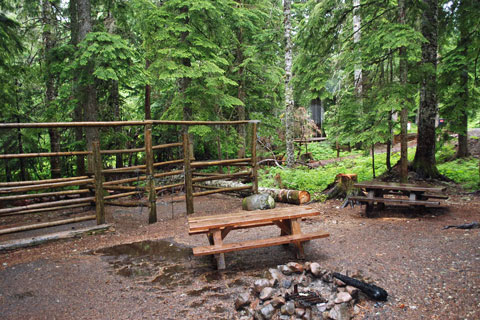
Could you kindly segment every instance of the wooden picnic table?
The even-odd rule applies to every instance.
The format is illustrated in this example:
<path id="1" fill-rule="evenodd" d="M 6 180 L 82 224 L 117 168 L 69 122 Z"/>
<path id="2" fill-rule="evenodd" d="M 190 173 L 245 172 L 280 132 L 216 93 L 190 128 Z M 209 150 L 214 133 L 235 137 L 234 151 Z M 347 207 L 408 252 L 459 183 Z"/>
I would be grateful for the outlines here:
<path id="1" fill-rule="evenodd" d="M 440 206 L 440 202 L 429 200 L 432 199 L 448 199 L 448 196 L 440 194 L 445 191 L 446 187 L 438 187 L 424 186 L 415 184 L 384 182 L 370 181 L 368 182 L 356 183 L 353 187 L 364 189 L 366 190 L 367 194 L 366 196 L 355 196 L 349 197 L 349 200 L 359 201 L 366 204 L 366 215 L 368 216 L 373 211 L 375 203 L 380 208 L 384 208 L 385 204 L 395 204 L 415 206 L 419 207 L 434 206 Z M 385 197 L 385 195 L 403 196 L 407 198 Z"/>
<path id="2" fill-rule="evenodd" d="M 304 258 L 303 242 L 320 238 L 328 237 L 330 234 L 323 232 L 317 232 L 305 234 L 301 231 L 300 224 L 300 220 L 305 217 L 310 217 L 320 215 L 319 211 L 306 207 L 287 207 L 274 209 L 251 211 L 245 211 L 219 215 L 188 218 L 189 230 L 189 235 L 200 234 L 206 234 L 208 238 L 210 245 L 197 247 L 192 250 L 195 256 L 216 254 L 218 269 L 225 269 L 225 264 L 224 253 L 234 251 L 243 250 L 293 243 L 298 258 Z M 250 240 L 232 243 L 224 243 L 224 240 L 231 230 L 260 227 L 274 225 L 280 229 L 280 236 L 264 239 Z"/>

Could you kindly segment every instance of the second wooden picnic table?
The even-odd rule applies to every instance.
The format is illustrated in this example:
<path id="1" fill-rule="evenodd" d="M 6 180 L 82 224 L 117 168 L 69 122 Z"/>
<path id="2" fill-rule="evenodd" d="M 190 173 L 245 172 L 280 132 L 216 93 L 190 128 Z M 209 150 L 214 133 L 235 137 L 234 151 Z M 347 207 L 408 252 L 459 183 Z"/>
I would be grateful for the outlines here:
<path id="1" fill-rule="evenodd" d="M 439 206 L 441 202 L 429 200 L 432 199 L 447 199 L 448 197 L 440 193 L 445 191 L 446 187 L 439 187 L 425 186 L 414 184 L 387 182 L 368 181 L 370 182 L 355 183 L 353 187 L 364 189 L 366 190 L 368 196 L 357 196 L 349 197 L 349 199 L 361 202 L 366 204 L 366 215 L 368 216 L 373 210 L 375 203 L 379 208 L 383 208 L 385 204 L 395 204 L 417 206 L 423 207 L 428 206 Z M 406 198 L 386 198 L 385 195 L 406 196 Z"/>

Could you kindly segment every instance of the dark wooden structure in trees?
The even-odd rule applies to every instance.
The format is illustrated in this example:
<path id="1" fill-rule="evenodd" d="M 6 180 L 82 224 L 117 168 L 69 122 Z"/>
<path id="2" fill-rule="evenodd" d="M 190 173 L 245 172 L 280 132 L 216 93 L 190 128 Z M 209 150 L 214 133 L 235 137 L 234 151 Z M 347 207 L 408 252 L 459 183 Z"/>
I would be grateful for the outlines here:
<path id="1" fill-rule="evenodd" d="M 171 121 L 147 120 L 145 121 L 82 122 L 43 123 L 0 123 L 0 130 L 28 128 L 104 128 L 113 128 L 121 126 L 139 126 L 144 128 L 144 147 L 118 150 L 102 150 L 99 141 L 95 141 L 86 151 L 53 152 L 22 154 L 0 154 L 0 159 L 6 160 L 11 159 L 43 157 L 87 157 L 89 171 L 85 176 L 76 176 L 52 179 L 8 182 L 0 182 L 0 202 L 8 205 L 0 209 L 0 217 L 5 216 L 33 214 L 46 214 L 53 211 L 78 208 L 94 205 L 96 210 L 94 215 L 0 229 L 0 235 L 10 233 L 54 226 L 95 219 L 98 225 L 105 223 L 105 206 L 145 206 L 149 208 L 149 223 L 157 222 L 156 205 L 157 192 L 177 188 L 184 188 L 187 214 L 194 213 L 194 197 L 217 193 L 248 189 L 253 193 L 258 193 L 256 142 L 258 120 L 242 121 Z M 239 125 L 251 127 L 250 157 L 238 159 L 195 161 L 189 131 L 189 127 L 198 125 L 215 126 Z M 126 154 L 144 153 L 144 164 L 125 167 L 105 169 L 101 158 L 106 155 Z M 182 133 L 179 142 L 157 145 L 153 145 L 152 134 L 153 126 L 177 125 L 182 127 Z M 215 188 L 204 191 L 194 191 L 194 183 L 222 179 L 240 179 L 250 180 L 251 185 L 231 188 Z M 230 174 L 196 174 L 195 170 L 209 166 L 240 166 L 242 171 Z M 155 151 L 169 148 L 181 148 L 183 157 L 169 161 L 155 162 Z M 161 178 L 183 175 L 183 182 L 160 185 L 157 181 Z M 147 194 L 147 201 L 118 201 L 118 199 Z M 21 202 L 30 199 L 54 199 L 31 204 L 26 204 Z M 119 177 L 120 174 L 131 174 L 129 178 Z M 57 200 L 60 196 L 70 198 Z M 162 167 L 169 170 L 161 171 Z M 177 169 L 170 169 L 175 165 Z"/>

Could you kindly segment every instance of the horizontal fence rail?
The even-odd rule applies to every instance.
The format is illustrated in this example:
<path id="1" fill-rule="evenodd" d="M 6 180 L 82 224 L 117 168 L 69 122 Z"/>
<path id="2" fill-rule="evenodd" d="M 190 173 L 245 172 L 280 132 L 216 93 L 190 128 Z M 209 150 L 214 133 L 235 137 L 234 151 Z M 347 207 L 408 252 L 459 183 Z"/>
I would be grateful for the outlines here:
<path id="1" fill-rule="evenodd" d="M 0 154 L 2 162 L 17 159 L 63 157 L 85 157 L 90 165 L 87 175 L 50 179 L 23 181 L 0 182 L 0 217 L 7 217 L 30 214 L 44 214 L 57 211 L 78 209 L 95 206 L 96 215 L 91 215 L 9 228 L 0 229 L 0 235 L 83 221 L 96 220 L 98 225 L 105 222 L 105 206 L 122 206 L 126 207 L 145 206 L 149 208 L 149 223 L 156 223 L 156 194 L 168 190 L 184 189 L 187 214 L 194 213 L 193 198 L 210 194 L 246 190 L 257 193 L 258 186 L 256 152 L 257 120 L 233 121 L 181 121 L 147 120 L 140 121 L 29 123 L 1 123 L 0 129 L 85 128 L 92 127 L 103 128 L 127 126 L 144 126 L 144 146 L 125 149 L 101 150 L 99 141 L 94 142 L 89 150 L 8 154 Z M 213 126 L 248 125 L 252 127 L 250 146 L 251 156 L 238 159 L 224 159 L 201 161 L 195 160 L 188 130 L 189 126 Z M 155 126 L 173 125 L 182 126 L 181 141 L 177 142 L 153 145 L 152 130 Z M 105 168 L 101 157 L 105 156 L 144 153 L 143 163 L 117 168 Z M 222 188 L 203 185 L 198 183 L 222 179 L 249 179 L 253 185 L 231 188 Z M 180 148 L 182 158 L 158 162 L 154 161 L 156 151 L 168 149 L 169 148 Z M 213 174 L 197 172 L 197 170 L 212 166 L 238 167 L 239 172 Z M 194 188 L 207 189 L 206 191 L 195 192 Z M 133 196 L 140 199 L 132 200 L 124 199 Z M 147 200 L 141 198 L 147 194 Z"/>

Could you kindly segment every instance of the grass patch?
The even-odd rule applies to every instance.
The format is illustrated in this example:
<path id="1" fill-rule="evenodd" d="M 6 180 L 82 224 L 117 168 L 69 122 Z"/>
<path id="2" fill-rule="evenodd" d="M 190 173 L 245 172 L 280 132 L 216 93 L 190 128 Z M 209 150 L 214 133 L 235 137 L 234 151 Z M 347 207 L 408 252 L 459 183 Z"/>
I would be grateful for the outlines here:
<path id="1" fill-rule="evenodd" d="M 475 158 L 471 157 L 472 158 L 459 159 L 452 161 L 443 163 L 438 165 L 437 167 L 440 173 L 446 176 L 462 186 L 466 190 L 471 191 L 478 190 L 480 186 L 479 171 L 479 160 Z"/>
<path id="2" fill-rule="evenodd" d="M 322 200 L 321 192 L 331 183 L 333 182 L 336 175 L 342 173 L 354 173 L 358 175 L 358 181 L 372 180 L 373 176 L 371 161 L 371 156 L 357 156 L 356 158 L 346 159 L 336 161 L 315 169 L 310 169 L 307 167 L 300 167 L 293 169 L 284 169 L 276 167 L 265 168 L 259 171 L 259 184 L 263 187 L 270 187 L 279 188 L 278 181 L 275 177 L 279 176 L 285 189 L 304 190 L 309 192 L 314 200 Z M 377 176 L 382 174 L 387 170 L 386 165 L 386 154 L 377 154 L 375 157 L 375 171 Z M 396 163 L 400 157 L 400 153 L 394 153 L 391 160 L 392 164 Z M 413 150 L 409 150 L 409 158 L 413 158 Z"/>
<path id="3" fill-rule="evenodd" d="M 334 179 L 337 174 L 344 173 L 353 173 L 358 175 L 358 181 L 365 181 L 373 179 L 371 156 L 366 156 L 358 155 L 357 157 L 333 162 L 321 167 L 314 169 L 310 169 L 307 167 L 300 167 L 293 169 L 284 169 L 277 167 L 270 167 L 259 170 L 259 185 L 263 187 L 268 187 L 279 188 L 278 177 L 279 177 L 285 189 L 303 190 L 308 191 L 314 200 L 323 200 L 321 193 Z M 464 159 L 441 163 L 437 166 L 440 172 L 444 175 L 453 180 L 467 190 L 473 190 L 478 189 L 479 183 L 478 160 L 474 158 Z M 377 177 L 386 171 L 386 154 L 375 154 L 375 171 Z M 437 154 L 437 159 L 441 162 L 451 157 L 454 153 L 454 149 L 447 147 L 441 149 Z M 400 158 L 400 153 L 392 153 L 391 160 L 392 165 L 398 162 Z M 329 158 L 323 158 L 329 155 L 328 151 L 322 151 L 317 154 L 320 158 L 314 158 L 317 160 L 324 160 Z M 413 160 L 415 153 L 415 148 L 409 148 L 408 153 L 409 162 Z"/>

